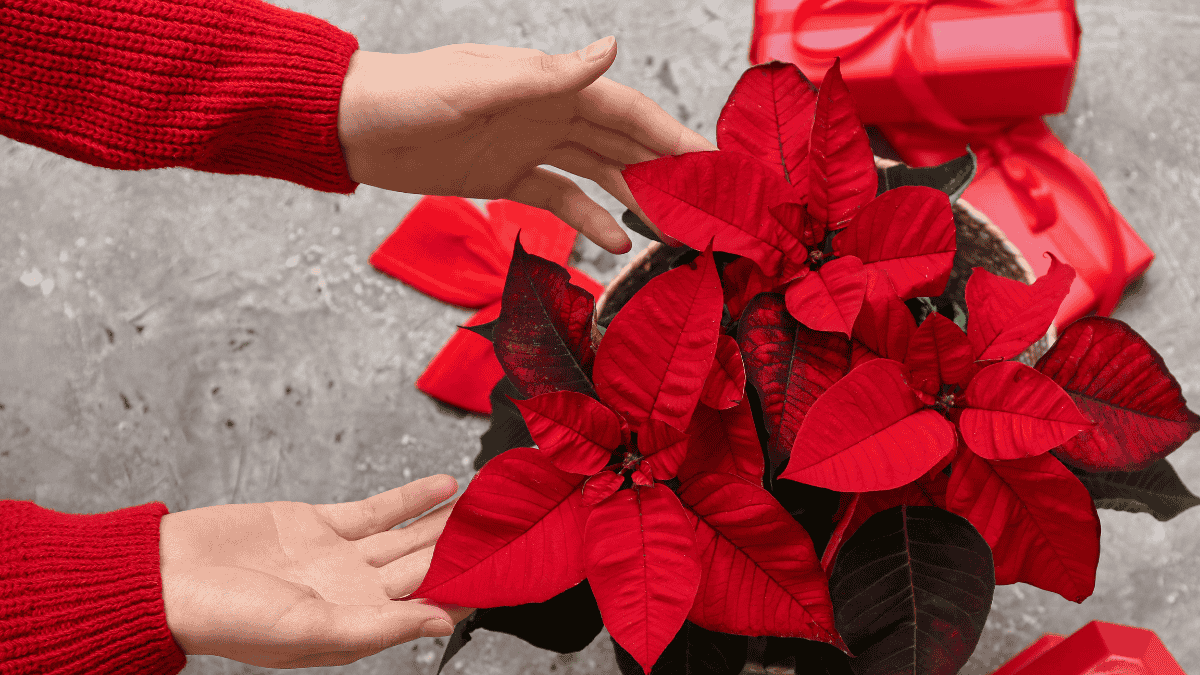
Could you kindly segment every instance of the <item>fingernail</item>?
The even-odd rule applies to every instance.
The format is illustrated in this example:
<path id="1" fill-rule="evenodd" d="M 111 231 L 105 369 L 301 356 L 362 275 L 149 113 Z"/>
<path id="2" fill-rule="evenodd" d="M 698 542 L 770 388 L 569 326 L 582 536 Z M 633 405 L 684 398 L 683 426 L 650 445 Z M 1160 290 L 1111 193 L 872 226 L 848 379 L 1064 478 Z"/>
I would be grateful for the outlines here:
<path id="1" fill-rule="evenodd" d="M 442 637 L 452 635 L 454 628 L 447 620 L 440 618 L 426 620 L 421 626 L 421 637 Z"/>
<path id="2" fill-rule="evenodd" d="M 594 61 L 599 60 L 607 55 L 615 42 L 615 36 L 609 36 L 596 41 L 584 49 L 584 61 Z"/>

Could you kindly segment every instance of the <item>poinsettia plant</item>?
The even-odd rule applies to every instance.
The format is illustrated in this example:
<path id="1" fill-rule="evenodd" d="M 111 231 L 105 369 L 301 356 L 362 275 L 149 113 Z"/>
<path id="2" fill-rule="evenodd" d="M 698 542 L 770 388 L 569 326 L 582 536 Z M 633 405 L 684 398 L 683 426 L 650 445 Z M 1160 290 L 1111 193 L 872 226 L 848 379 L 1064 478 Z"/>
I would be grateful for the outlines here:
<path id="1" fill-rule="evenodd" d="M 1058 260 L 1031 286 L 976 268 L 966 285 L 964 308 L 937 301 L 949 279 L 957 246 L 948 192 L 918 185 L 880 188 L 871 149 L 836 64 L 817 90 L 793 65 L 776 62 L 747 69 L 727 101 L 716 130 L 719 150 L 666 157 L 626 167 L 623 174 L 640 207 L 661 230 L 684 244 L 670 268 L 648 280 L 604 328 L 595 319 L 595 300 L 559 265 L 526 253 L 517 239 L 498 320 L 472 329 L 491 340 L 506 377 L 496 389 L 489 455 L 452 512 L 417 596 L 481 609 L 459 628 L 457 646 L 478 626 L 515 633 L 541 646 L 579 650 L 606 626 L 627 672 L 737 673 L 746 659 L 748 636 L 771 637 L 774 651 L 837 672 L 957 672 L 978 642 L 995 584 L 1025 582 L 1080 603 L 1093 592 L 1099 553 L 1098 505 L 1171 517 L 1197 502 L 1163 459 L 1200 428 L 1159 355 L 1126 324 L 1092 316 L 1068 326 L 1034 367 L 1013 359 L 1046 333 L 1075 273 Z"/>

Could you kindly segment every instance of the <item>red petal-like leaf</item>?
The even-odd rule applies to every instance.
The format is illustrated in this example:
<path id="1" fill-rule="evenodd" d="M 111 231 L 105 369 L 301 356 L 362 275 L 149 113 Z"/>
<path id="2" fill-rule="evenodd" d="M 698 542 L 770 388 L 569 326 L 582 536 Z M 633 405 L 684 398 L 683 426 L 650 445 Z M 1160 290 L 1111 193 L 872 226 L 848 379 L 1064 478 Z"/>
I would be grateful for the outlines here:
<path id="1" fill-rule="evenodd" d="M 620 491 L 593 509 L 586 526 L 587 575 L 606 627 L 614 639 L 649 673 L 659 656 L 681 627 L 694 601 L 701 576 L 694 531 L 683 507 L 673 492 L 664 485 Z"/>
<path id="2" fill-rule="evenodd" d="M 825 239 L 825 227 L 808 213 L 806 206 L 802 203 L 790 202 L 785 202 L 768 208 L 769 213 L 778 220 L 783 227 L 796 234 L 807 248 L 819 248 Z"/>
<path id="3" fill-rule="evenodd" d="M 602 401 L 626 417 L 630 425 L 639 426 L 648 418 L 659 419 L 681 430 L 686 428 L 699 398 L 716 350 L 723 305 L 719 277 L 710 251 L 690 263 L 666 272 L 650 280 L 615 316 L 604 335 L 596 355 L 595 384 Z"/>
<path id="4" fill-rule="evenodd" d="M 776 61 L 752 67 L 744 71 L 729 97 L 717 122 L 716 136 L 719 149 L 746 152 L 775 167 L 802 193 L 807 191 L 807 167 L 802 166 L 806 156 L 816 97 L 816 88 L 794 64 Z"/>
<path id="5" fill-rule="evenodd" d="M 624 476 L 612 471 L 602 471 L 587 479 L 583 486 L 583 498 L 582 502 L 585 507 L 592 507 L 606 499 L 619 489 L 624 480 Z"/>
<path id="6" fill-rule="evenodd" d="M 900 505 L 917 506 L 934 506 L 945 509 L 948 477 L 940 471 L 933 471 L 913 482 L 899 488 L 884 491 L 853 493 L 853 498 L 838 523 L 823 553 L 821 563 L 826 573 L 830 573 L 835 562 L 837 552 L 843 542 L 855 533 L 862 524 L 875 514 Z"/>
<path id="7" fill-rule="evenodd" d="M 864 269 L 865 285 L 864 300 L 853 330 L 853 336 L 876 354 L 900 362 L 904 361 L 913 335 L 917 327 L 911 312 L 897 294 L 888 274 L 876 269 Z"/>
<path id="8" fill-rule="evenodd" d="M 853 100 L 841 77 L 839 61 L 826 73 L 814 107 L 814 118 L 809 144 L 808 164 L 809 168 L 808 211 L 830 231 L 848 224 L 855 214 L 875 197 L 877 189 L 877 177 L 872 153 L 865 130 L 859 120 Z"/>
<path id="9" fill-rule="evenodd" d="M 585 579 L 584 529 L 581 487 L 586 477 L 557 470 L 539 449 L 516 447 L 489 461 L 477 474 L 455 506 L 435 546 L 431 566 L 420 587 L 411 595 L 443 602 L 475 607 L 508 606 L 545 601 Z"/>
<path id="10" fill-rule="evenodd" d="M 700 401 L 710 407 L 723 410 L 737 405 L 744 398 L 746 376 L 742 358 L 736 340 L 726 335 L 720 335 L 712 367 L 705 381 Z"/>
<path id="11" fill-rule="evenodd" d="M 688 451 L 689 435 L 655 419 L 649 419 L 639 430 L 637 443 L 639 453 L 645 457 L 642 464 L 648 464 L 655 480 L 669 480 L 675 476 Z"/>
<path id="12" fill-rule="evenodd" d="M 799 323 L 787 312 L 783 297 L 777 294 L 765 294 L 756 297 L 743 313 L 738 330 L 738 342 L 743 354 L 748 380 L 755 386 L 762 404 L 764 418 L 769 435 L 768 450 L 773 458 L 781 459 L 789 453 L 795 441 L 797 431 L 815 400 L 850 370 L 850 341 L 842 334 L 815 331 Z"/>
<path id="13" fill-rule="evenodd" d="M 570 283 L 568 271 L 560 265 L 525 252 L 518 236 L 504 288 L 501 312 L 493 331 L 493 340 L 496 356 L 505 372 L 521 394 L 527 398 L 555 391 L 574 391 L 595 396 L 590 378 L 594 355 L 591 339 L 595 298 L 590 293 Z"/>
<path id="14" fill-rule="evenodd" d="M 617 415 L 593 398 L 574 392 L 553 392 L 528 399 L 513 401 L 520 411 L 530 434 L 540 450 L 545 453 L 556 467 L 564 471 L 586 475 L 595 474 L 607 465 L 612 452 L 621 444 L 621 424 Z"/>
<path id="15" fill-rule="evenodd" d="M 712 151 L 688 153 L 660 158 L 627 166 L 622 173 L 638 205 L 663 232 L 698 250 L 704 250 L 711 240 L 714 250 L 734 253 L 754 260 L 767 275 L 775 276 L 805 260 L 806 249 L 796 236 L 780 225 L 767 211 L 770 206 L 786 200 L 793 192 L 786 180 L 761 161 L 737 152 Z"/>
<path id="16" fill-rule="evenodd" d="M 889 359 L 877 359 L 859 366 L 833 385 L 814 403 L 799 430 L 783 478 L 842 492 L 885 490 L 900 487 L 924 474 L 956 446 L 955 428 L 936 412 L 925 410 L 907 383 L 904 366 Z"/>
<path id="17" fill-rule="evenodd" d="M 736 318 L 740 317 L 746 306 L 752 298 L 761 293 L 774 291 L 778 284 L 775 277 L 770 277 L 761 272 L 756 263 L 748 258 L 740 258 L 725 266 L 722 275 L 723 292 L 726 306 L 732 317 Z"/>
<path id="18" fill-rule="evenodd" d="M 1082 415 L 1072 400 L 1062 388 L 1047 376 L 1019 362 L 1008 361 L 986 366 L 972 379 L 964 395 L 964 408 L 958 421 L 965 442 L 973 452 L 987 459 L 1008 460 L 1042 454 L 1059 445 L 1083 430 L 1092 428 L 1092 422 Z"/>
<path id="19" fill-rule="evenodd" d="M 1048 272 L 1031 285 L 997 276 L 981 268 L 975 268 L 966 285 L 965 296 L 969 314 L 967 332 L 977 360 L 1009 359 L 1019 354 L 1044 335 L 1052 322 L 1075 277 L 1075 270 L 1048 253 L 1052 259 Z"/>
<path id="20" fill-rule="evenodd" d="M 678 477 L 684 481 L 701 472 L 722 473 L 739 476 L 758 485 L 762 484 L 765 462 L 754 422 L 753 414 L 748 399 L 744 399 L 738 405 L 728 410 L 718 411 L 701 404 L 696 410 L 688 430 L 689 439 L 687 455 L 678 470 Z"/>
<path id="21" fill-rule="evenodd" d="M 1100 546 L 1100 523 L 1091 497 L 1084 485 L 1064 466 L 1050 454 L 1016 460 L 994 462 L 963 452 L 956 461 L 947 490 L 948 509 L 968 519 L 985 538 L 993 551 L 997 585 L 1023 582 L 1057 593 L 1074 602 L 1081 602 L 1093 593 Z"/>
<path id="22" fill-rule="evenodd" d="M 833 252 L 839 256 L 852 255 L 858 257 L 868 268 L 879 269 L 887 273 L 901 298 L 938 296 L 943 292 L 949 277 L 956 248 L 955 227 L 949 201 L 945 193 L 932 188 L 916 186 L 902 186 L 885 192 L 870 202 L 856 215 L 851 224 L 833 239 Z"/>
<path id="23" fill-rule="evenodd" d="M 735 634 L 795 637 L 821 641 L 847 650 L 836 630 L 828 586 L 809 535 L 766 490 L 734 476 L 704 472 L 683 485 L 680 496 L 696 523 L 696 539 L 702 562 L 701 583 L 688 619 L 705 629 Z"/>
<path id="24" fill-rule="evenodd" d="M 646 462 L 641 462 L 635 470 L 630 474 L 632 481 L 635 486 L 653 486 L 655 483 L 652 466 Z"/>
<path id="25" fill-rule="evenodd" d="M 914 387 L 931 395 L 936 395 L 943 384 L 965 386 L 973 375 L 976 367 L 973 360 L 973 353 L 967 336 L 954 322 L 938 313 L 931 313 L 913 333 L 904 362 L 910 369 L 910 382 Z"/>
<path id="26" fill-rule="evenodd" d="M 1161 356 L 1139 335 L 1123 322 L 1104 317 L 1085 317 L 1068 326 L 1048 352 L 1037 363 L 1036 368 L 1063 387 L 1087 417 L 1098 425 L 1067 441 L 1058 450 L 1061 459 L 1089 471 L 1140 471 L 1174 451 L 1200 429 L 1200 416 L 1188 409 L 1179 384 L 1167 368 Z"/>
<path id="27" fill-rule="evenodd" d="M 792 316 L 813 330 L 836 332 L 849 336 L 862 305 L 866 286 L 866 278 L 861 261 L 852 256 L 829 261 L 820 268 L 793 282 L 788 286 L 785 294 L 787 307 Z"/>
<path id="28" fill-rule="evenodd" d="M 843 542 L 851 535 L 850 526 L 854 524 L 854 515 L 862 495 L 869 493 L 854 492 L 841 494 L 839 512 L 834 516 L 835 526 L 823 552 L 820 561 L 822 569 L 827 576 L 830 574 L 835 561 L 837 552 Z"/>

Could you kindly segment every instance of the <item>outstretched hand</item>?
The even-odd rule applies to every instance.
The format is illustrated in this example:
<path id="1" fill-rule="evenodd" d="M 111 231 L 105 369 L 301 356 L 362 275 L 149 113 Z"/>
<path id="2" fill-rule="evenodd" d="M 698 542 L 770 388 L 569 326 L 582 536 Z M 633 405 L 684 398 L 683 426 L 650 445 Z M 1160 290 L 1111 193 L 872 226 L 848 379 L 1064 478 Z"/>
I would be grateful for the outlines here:
<path id="1" fill-rule="evenodd" d="M 317 505 L 294 502 L 216 506 L 167 514 L 161 521 L 161 564 L 167 625 L 186 654 L 214 654 L 257 666 L 286 668 L 345 664 L 421 636 L 448 636 L 471 609 L 445 608 L 418 600 L 394 601 L 415 591 L 429 568 L 434 544 L 449 515 L 450 503 L 396 531 L 391 528 L 432 508 L 456 494 L 457 482 L 452 477 L 438 474 L 357 502 Z"/>
<path id="2" fill-rule="evenodd" d="M 625 165 L 692 151 L 714 150 L 716 146 L 680 123 L 640 92 L 602 77 L 616 58 L 615 40 L 609 37 L 573 54 L 549 55 L 537 50 L 469 44 L 452 45 L 411 54 L 354 53 L 345 80 L 339 112 L 339 133 L 352 180 L 386 189 L 418 194 L 511 200 L 548 210 L 609 252 L 624 253 L 633 245 L 610 213 L 590 198 L 569 178 L 541 167 L 546 164 L 594 181 L 660 233 L 637 206 L 620 172 Z"/>

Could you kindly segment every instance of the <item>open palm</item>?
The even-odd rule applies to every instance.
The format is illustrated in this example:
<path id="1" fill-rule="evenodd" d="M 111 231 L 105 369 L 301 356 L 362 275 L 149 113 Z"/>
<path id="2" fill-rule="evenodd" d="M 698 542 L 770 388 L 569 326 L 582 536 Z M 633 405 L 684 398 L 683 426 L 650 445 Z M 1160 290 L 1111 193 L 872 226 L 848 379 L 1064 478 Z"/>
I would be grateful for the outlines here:
<path id="1" fill-rule="evenodd" d="M 215 654 L 254 665 L 274 667 L 302 667 L 344 664 L 423 635 L 445 635 L 471 610 L 439 607 L 416 600 L 395 601 L 417 589 L 428 568 L 434 544 L 449 514 L 448 504 L 400 529 L 391 528 L 436 506 L 454 494 L 458 485 L 450 476 L 432 476 L 358 502 L 317 506 L 295 502 L 217 506 L 169 514 L 162 519 L 161 542 L 164 597 L 168 626 L 187 654 Z"/>

